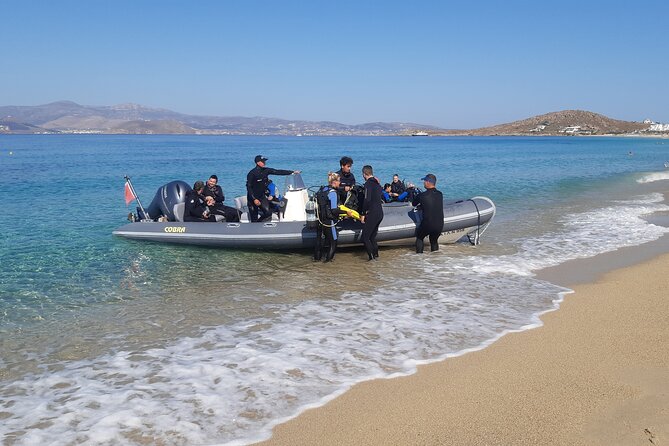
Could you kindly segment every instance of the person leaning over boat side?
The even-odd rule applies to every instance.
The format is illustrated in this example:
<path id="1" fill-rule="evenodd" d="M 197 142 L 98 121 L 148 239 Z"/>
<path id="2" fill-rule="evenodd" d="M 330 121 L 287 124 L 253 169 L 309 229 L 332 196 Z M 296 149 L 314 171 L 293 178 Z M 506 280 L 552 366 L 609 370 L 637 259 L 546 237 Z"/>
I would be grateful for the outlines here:
<path id="1" fill-rule="evenodd" d="M 363 226 L 361 237 L 366 249 L 370 261 L 379 257 L 378 246 L 376 239 L 379 226 L 384 217 L 382 205 L 383 201 L 383 191 L 378 181 L 373 174 L 373 169 L 370 165 L 365 165 L 362 170 L 363 178 L 365 179 L 364 188 L 364 197 L 360 213 Z"/>
<path id="2" fill-rule="evenodd" d="M 211 215 L 209 210 L 205 204 L 205 199 L 203 194 L 204 186 L 204 182 L 198 180 L 194 184 L 192 189 L 186 193 L 185 198 L 184 221 L 187 222 L 216 222 L 214 215 Z"/>
<path id="3" fill-rule="evenodd" d="M 230 222 L 239 222 L 239 214 L 237 209 L 226 205 L 224 203 L 225 198 L 222 187 L 218 183 L 218 179 L 217 175 L 211 175 L 207 181 L 202 195 L 206 198 L 210 196 L 214 203 L 212 205 L 208 205 L 211 213 L 217 215 L 221 215 L 225 217 L 225 221 Z"/>
<path id="4" fill-rule="evenodd" d="M 255 158 L 256 166 L 248 172 L 246 185 L 247 189 L 247 199 L 249 211 L 249 218 L 251 222 L 261 222 L 271 220 L 271 210 L 269 202 L 265 193 L 269 180 L 268 175 L 288 175 L 301 173 L 298 171 L 276 169 L 265 167 L 265 163 L 268 159 L 258 154 Z"/>
<path id="5" fill-rule="evenodd" d="M 345 204 L 347 197 L 348 192 L 354 187 L 356 183 L 355 176 L 351 173 L 351 169 L 353 162 L 352 158 L 347 156 L 343 156 L 340 160 L 340 169 L 336 172 L 340 178 L 340 185 L 338 189 L 340 201 L 343 204 Z"/>
<path id="6" fill-rule="evenodd" d="M 420 224 L 416 230 L 416 253 L 423 253 L 424 245 L 424 237 L 429 236 L 431 251 L 439 250 L 438 239 L 443 230 L 444 223 L 443 194 L 436 189 L 436 176 L 432 174 L 427 174 L 423 179 L 425 190 L 414 198 L 412 202 L 414 206 L 420 205 L 422 212 L 422 219 Z"/>

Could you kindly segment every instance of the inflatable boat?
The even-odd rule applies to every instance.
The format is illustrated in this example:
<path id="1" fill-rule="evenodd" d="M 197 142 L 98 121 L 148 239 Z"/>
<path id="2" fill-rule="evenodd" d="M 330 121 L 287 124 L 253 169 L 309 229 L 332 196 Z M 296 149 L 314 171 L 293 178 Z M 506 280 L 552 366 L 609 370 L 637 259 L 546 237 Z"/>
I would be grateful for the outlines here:
<path id="1" fill-rule="evenodd" d="M 159 188 L 151 204 L 146 210 L 138 208 L 137 213 L 129 216 L 131 222 L 113 231 L 115 236 L 136 240 L 250 250 L 288 250 L 313 249 L 316 239 L 317 217 L 314 212 L 314 193 L 306 188 L 300 175 L 294 174 L 287 177 L 283 202 L 285 206 L 273 214 L 271 221 L 249 222 L 246 197 L 235 197 L 235 205 L 240 217 L 240 222 L 183 222 L 185 195 L 192 188 L 184 181 L 173 181 Z M 492 201 L 484 196 L 460 200 L 444 200 L 444 225 L 440 243 L 452 243 L 466 237 L 472 244 L 478 244 L 481 236 L 494 217 L 496 209 Z M 378 231 L 377 241 L 382 245 L 414 244 L 416 227 L 420 220 L 420 210 L 405 202 L 392 202 L 383 205 L 384 217 Z M 347 217 L 337 223 L 339 234 L 339 246 L 362 245 L 360 240 L 363 223 Z"/>

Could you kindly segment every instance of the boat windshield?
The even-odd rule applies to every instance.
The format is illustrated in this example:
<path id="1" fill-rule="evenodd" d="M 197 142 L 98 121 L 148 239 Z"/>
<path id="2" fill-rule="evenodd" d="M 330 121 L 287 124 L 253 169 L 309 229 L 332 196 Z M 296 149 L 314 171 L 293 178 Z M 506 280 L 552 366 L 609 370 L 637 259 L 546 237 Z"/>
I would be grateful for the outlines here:
<path id="1" fill-rule="evenodd" d="M 285 184 L 285 191 L 294 191 L 306 189 L 306 187 L 300 174 L 293 174 L 286 177 Z"/>

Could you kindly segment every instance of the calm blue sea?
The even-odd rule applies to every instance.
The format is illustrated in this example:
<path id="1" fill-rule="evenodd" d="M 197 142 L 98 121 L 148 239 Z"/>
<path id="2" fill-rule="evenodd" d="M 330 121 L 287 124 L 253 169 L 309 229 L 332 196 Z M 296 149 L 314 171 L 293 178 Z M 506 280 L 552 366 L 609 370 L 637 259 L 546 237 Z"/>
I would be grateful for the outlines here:
<path id="1" fill-rule="evenodd" d="M 568 290 L 534 276 L 543 268 L 658 239 L 668 231 L 643 219 L 652 213 L 669 211 L 662 194 L 669 188 L 669 140 L 623 138 L 364 138 L 50 135 L 4 136 L 0 136 L 0 189 L 6 194 L 0 225 L 0 431 L 5 444 L 243 444 L 269 437 L 273 425 L 330 399 L 362 380 L 414 373 L 416 366 L 488 345 L 506 332 L 536 327 L 540 313 L 553 309 Z M 477 247 L 462 242 L 419 257 L 407 248 L 383 248 L 380 262 L 369 266 L 361 249 L 340 251 L 334 264 L 313 263 L 307 253 L 239 252 L 135 242 L 113 237 L 110 232 L 123 224 L 130 209 L 123 201 L 124 175 L 129 175 L 146 206 L 160 185 L 178 178 L 190 183 L 217 174 L 229 200 L 244 193 L 245 177 L 257 153 L 266 156 L 270 167 L 302 170 L 307 185 L 321 185 L 343 154 L 353 157 L 356 177 L 364 164 L 372 164 L 379 179 L 389 182 L 393 174 L 416 183 L 428 171 L 437 175 L 439 189 L 452 199 L 484 195 L 495 201 L 499 212 Z"/>

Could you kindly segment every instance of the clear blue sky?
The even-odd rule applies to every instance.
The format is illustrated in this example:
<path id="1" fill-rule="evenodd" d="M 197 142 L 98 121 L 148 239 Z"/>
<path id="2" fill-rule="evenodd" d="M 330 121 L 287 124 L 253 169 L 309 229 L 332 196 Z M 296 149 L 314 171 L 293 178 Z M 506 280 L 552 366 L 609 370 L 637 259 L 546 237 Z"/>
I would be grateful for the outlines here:
<path id="1" fill-rule="evenodd" d="M 446 128 L 471 128 L 506 122 L 562 109 L 584 109 L 627 120 L 653 119 L 669 123 L 669 2 L 665 1 L 450 1 L 205 1 L 135 0 L 27 1 L 0 0 L 0 105 L 37 105 L 64 99 L 87 105 L 110 105 L 128 102 L 193 114 L 232 116 L 262 116 L 309 120 L 331 120 L 350 124 L 377 121 L 401 121 L 436 125 Z"/>

